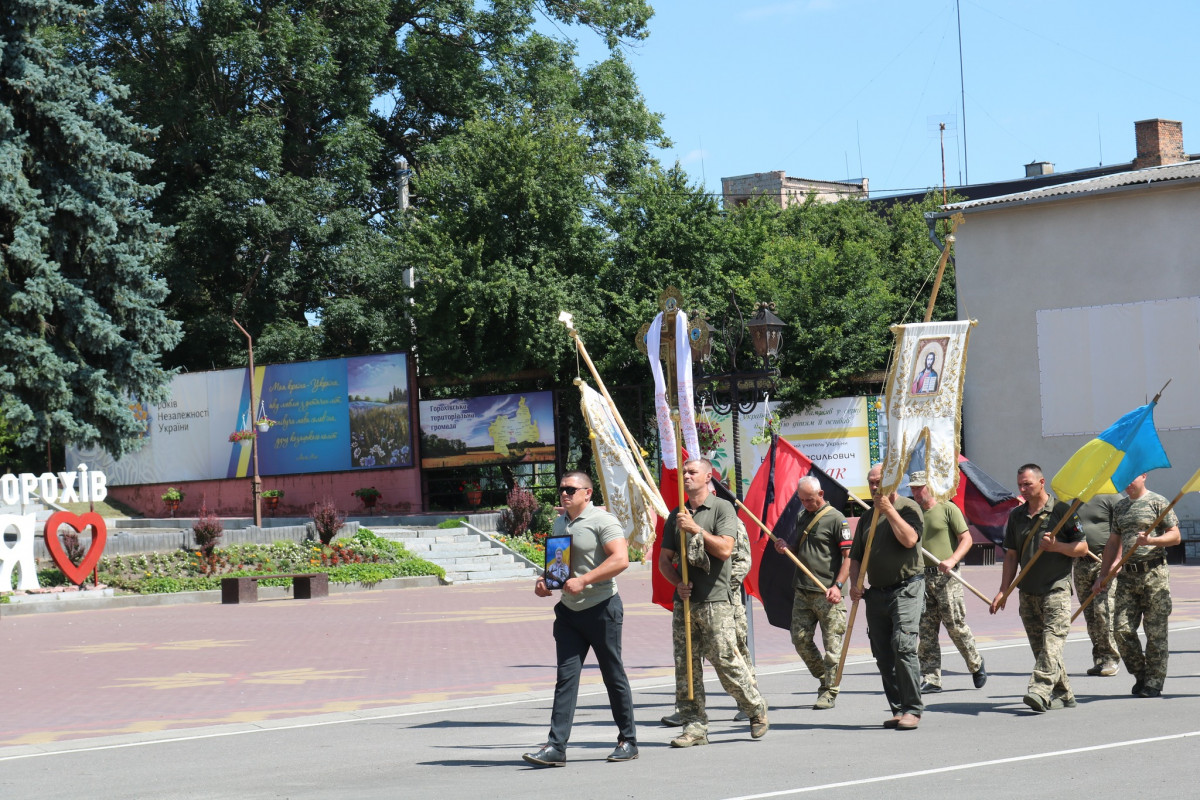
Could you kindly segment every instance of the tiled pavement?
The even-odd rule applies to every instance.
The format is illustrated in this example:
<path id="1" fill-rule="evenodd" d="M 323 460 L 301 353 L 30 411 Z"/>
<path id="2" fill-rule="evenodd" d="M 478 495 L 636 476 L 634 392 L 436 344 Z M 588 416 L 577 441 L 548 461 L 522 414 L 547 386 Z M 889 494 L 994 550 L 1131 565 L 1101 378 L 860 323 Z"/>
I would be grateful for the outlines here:
<path id="1" fill-rule="evenodd" d="M 281 598 L 248 605 L 197 604 L 62 612 L 0 618 L 0 643 L 4 673 L 0 747 L 305 716 L 317 714 L 543 692 L 554 686 L 554 651 L 551 629 L 553 600 L 534 597 L 529 581 L 508 581 L 490 584 L 361 592 L 308 601 Z M 631 679 L 671 679 L 670 614 L 649 603 L 649 570 L 636 566 L 619 580 L 626 607 L 625 660 Z M 786 632 L 769 626 L 756 603 L 755 650 L 760 671 L 794 669 L 799 665 Z M 993 618 L 978 598 L 967 597 L 968 620 L 981 643 L 1024 638 L 1014 604 Z M 1174 626 L 1200 618 L 1200 567 L 1172 567 Z M 965 577 L 988 596 L 995 591 L 1000 567 L 966 567 Z M 853 660 L 867 658 L 866 625 L 860 610 L 849 655 Z M 962 672 L 963 667 L 954 653 L 946 656 L 946 670 Z M 584 681 L 600 682 L 591 661 Z M 1086 636 L 1081 620 L 1072 628 L 1072 638 Z M 1090 665 L 1067 664 L 1074 675 Z M 805 687 L 811 679 L 801 669 L 798 679 Z"/>

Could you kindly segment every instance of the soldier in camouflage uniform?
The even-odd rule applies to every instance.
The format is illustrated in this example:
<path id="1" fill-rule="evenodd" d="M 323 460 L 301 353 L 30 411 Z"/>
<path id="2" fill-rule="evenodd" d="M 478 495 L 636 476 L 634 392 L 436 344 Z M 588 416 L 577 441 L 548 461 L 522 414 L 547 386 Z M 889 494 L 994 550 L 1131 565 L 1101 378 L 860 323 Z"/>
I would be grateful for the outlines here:
<path id="1" fill-rule="evenodd" d="M 991 603 L 990 613 L 994 614 L 1006 605 L 1005 595 L 1021 567 L 1029 563 L 1039 549 L 1042 554 L 1020 582 L 1019 612 L 1036 662 L 1022 701 L 1037 713 L 1076 706 L 1063 659 L 1063 649 L 1070 626 L 1070 581 L 1071 559 L 1085 556 L 1087 551 L 1084 534 L 1076 516 L 1058 526 L 1070 509 L 1069 504 L 1057 501 L 1046 489 L 1042 470 L 1035 464 L 1026 464 L 1018 469 L 1018 488 L 1026 503 L 1010 511 L 1002 546 L 1006 550 L 1000 590 Z M 1059 528 L 1057 536 L 1049 535 Z"/>
<path id="2" fill-rule="evenodd" d="M 1113 513 L 1117 504 L 1122 499 L 1120 494 L 1098 494 L 1081 506 L 1078 512 L 1090 553 L 1096 557 L 1078 558 L 1074 564 L 1073 577 L 1076 593 L 1081 601 L 1090 594 L 1100 573 L 1101 559 L 1112 529 Z M 1116 578 L 1109 581 L 1103 592 L 1083 609 L 1092 648 L 1093 665 L 1086 673 L 1092 676 L 1115 676 L 1119 670 L 1120 657 L 1113 632 L 1115 586 Z"/>
<path id="3" fill-rule="evenodd" d="M 810 475 L 798 480 L 797 494 L 804 509 L 796 523 L 796 530 L 800 532 L 793 551 L 801 562 L 828 588 L 823 592 L 803 571 L 797 570 L 794 584 L 795 594 L 791 620 L 791 639 L 797 653 L 820 684 L 814 710 L 834 708 L 839 688 L 835 681 L 846 624 L 846 612 L 841 591 L 848 577 L 850 565 L 848 556 L 852 538 L 845 517 L 826 502 L 818 480 Z M 824 657 L 813 641 L 818 623 L 822 633 Z M 777 552 L 786 553 L 789 545 L 778 538 L 775 543 Z"/>
<path id="4" fill-rule="evenodd" d="M 744 524 L 739 518 L 737 524 L 737 536 L 731 560 L 731 577 L 735 594 L 739 598 L 733 605 L 737 635 L 737 647 L 749 667 L 752 684 L 757 688 L 756 673 L 748 642 L 749 635 L 745 599 L 742 595 L 742 584 L 751 567 L 752 557 L 748 535 Z M 679 708 L 671 714 L 661 718 L 662 724 L 669 727 L 680 727 L 684 724 Z M 749 719 L 745 713 L 739 710 L 734 718 L 735 722 Z M 677 659 L 683 659 L 683 644 L 682 638 L 678 644 Z"/>
<path id="5" fill-rule="evenodd" d="M 737 532 L 737 518 L 733 505 L 710 492 L 711 467 L 705 460 L 692 460 L 683 465 L 684 487 L 688 497 L 687 508 L 673 510 L 665 525 L 658 567 L 662 575 L 676 587 L 673 617 L 673 642 L 675 653 L 676 701 L 685 729 L 670 744 L 676 748 L 707 744 L 707 720 L 701 658 L 709 660 L 723 686 L 750 719 L 752 739 L 762 738 L 769 728 L 766 703 L 756 687 L 752 669 L 739 649 L 735 607 L 741 600 L 734 592 L 731 563 Z M 687 667 L 685 651 L 684 600 L 690 598 L 692 651 L 693 699 L 688 700 Z M 688 560 L 689 582 L 685 584 L 673 561 L 679 549 Z M 689 540 L 685 549 L 680 547 L 680 530 Z"/>
<path id="6" fill-rule="evenodd" d="M 926 557 L 925 573 L 926 577 L 925 607 L 921 617 L 918 650 L 922 679 L 921 691 L 926 694 L 942 692 L 941 653 L 938 628 L 944 626 L 949 637 L 963 657 L 976 688 L 983 688 L 988 678 L 983 659 L 978 653 L 972 631 L 965 621 L 965 606 L 962 584 L 951 576 L 973 545 L 967 521 L 959 508 L 952 503 L 937 500 L 927 488 L 927 477 L 925 471 L 914 471 L 909 483 L 914 499 L 923 510 L 923 547 L 939 560 L 931 565 Z"/>
<path id="7" fill-rule="evenodd" d="M 1164 684 L 1168 658 L 1168 618 L 1172 610 L 1168 569 L 1163 548 L 1179 544 L 1181 538 L 1176 514 L 1169 510 L 1154 532 L 1146 530 L 1168 506 L 1168 500 L 1145 487 L 1145 475 L 1140 475 L 1124 489 L 1127 496 L 1119 502 L 1114 511 L 1113 529 L 1104 553 L 1101 574 L 1109 574 L 1124 550 L 1137 548 L 1124 567 L 1115 591 L 1114 632 L 1118 648 L 1127 669 L 1136 678 L 1131 694 L 1142 697 L 1159 697 Z M 1144 654 L 1138 635 L 1139 622 L 1143 627 L 1147 640 Z"/>

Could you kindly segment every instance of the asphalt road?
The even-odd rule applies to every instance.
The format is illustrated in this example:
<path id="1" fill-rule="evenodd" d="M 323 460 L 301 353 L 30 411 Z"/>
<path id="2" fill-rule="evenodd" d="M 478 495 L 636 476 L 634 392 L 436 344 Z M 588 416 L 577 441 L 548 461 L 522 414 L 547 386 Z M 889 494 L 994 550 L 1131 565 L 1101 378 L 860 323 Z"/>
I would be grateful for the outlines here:
<path id="1" fill-rule="evenodd" d="M 131 798 L 498 798 L 564 795 L 580 798 L 658 797 L 717 798 L 784 797 L 816 793 L 878 797 L 902 792 L 931 797 L 1022 798 L 1152 794 L 1160 798 L 1195 797 L 1200 763 L 1200 568 L 1175 567 L 1170 669 L 1163 699 L 1131 698 L 1129 676 L 1085 677 L 1090 644 L 1077 622 L 1066 651 L 1078 708 L 1034 715 L 1020 701 L 1033 660 L 1014 608 L 990 618 L 979 601 L 968 599 L 968 612 L 992 677 L 983 690 L 975 690 L 956 651 L 944 655 L 946 691 L 930 697 L 919 731 L 898 733 L 879 727 L 887 712 L 860 616 L 837 708 L 813 712 L 815 681 L 797 661 L 784 631 L 768 627 L 760 612 L 755 632 L 760 685 L 771 706 L 771 732 L 756 742 L 708 671 L 711 746 L 673 751 L 657 718 L 671 710 L 669 614 L 648 604 L 648 574 L 634 573 L 621 580 L 627 606 L 626 659 L 635 689 L 641 759 L 625 764 L 605 763 L 616 734 L 596 669 L 589 665 L 565 769 L 536 769 L 519 759 L 545 739 L 554 673 L 550 607 L 523 582 L 380 592 L 310 601 L 280 600 L 249 606 L 178 606 L 34 615 L 0 620 L 5 676 L 0 732 L 0 798 L 114 797 Z M 968 579 L 989 593 L 1000 568 L 968 568 Z"/>

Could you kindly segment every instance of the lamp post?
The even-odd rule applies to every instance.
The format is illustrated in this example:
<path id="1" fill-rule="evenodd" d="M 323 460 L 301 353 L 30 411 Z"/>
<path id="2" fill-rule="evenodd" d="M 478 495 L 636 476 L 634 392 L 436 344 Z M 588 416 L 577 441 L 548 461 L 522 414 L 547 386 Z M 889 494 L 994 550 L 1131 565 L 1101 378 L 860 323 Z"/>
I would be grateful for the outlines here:
<path id="1" fill-rule="evenodd" d="M 236 319 L 232 318 L 234 323 L 246 337 L 248 341 L 248 355 L 249 389 L 250 394 L 249 417 L 250 429 L 253 435 L 251 444 L 253 468 L 252 489 L 254 512 L 255 526 L 260 528 L 262 524 L 261 509 L 261 479 L 259 473 L 258 450 L 258 435 L 255 423 L 255 414 L 256 400 L 254 388 L 254 363 L 252 337 Z"/>
<path id="2" fill-rule="evenodd" d="M 774 303 L 757 303 L 756 313 L 749 323 L 745 323 L 735 298 L 731 295 L 731 303 L 737 318 L 735 323 L 730 314 L 723 329 L 713 328 L 703 315 L 696 315 L 689 325 L 689 336 L 694 360 L 699 366 L 699 372 L 695 377 L 697 402 L 710 404 L 718 413 L 730 415 L 733 433 L 734 491 L 739 500 L 743 499 L 740 442 L 740 415 L 751 413 L 770 392 L 775 391 L 779 370 L 773 366 L 782 344 L 783 321 L 774 314 Z M 712 341 L 718 336 L 724 346 L 729 367 L 726 372 L 707 373 L 712 357 Z M 748 328 L 759 368 L 744 370 L 739 368 L 738 355 Z"/>

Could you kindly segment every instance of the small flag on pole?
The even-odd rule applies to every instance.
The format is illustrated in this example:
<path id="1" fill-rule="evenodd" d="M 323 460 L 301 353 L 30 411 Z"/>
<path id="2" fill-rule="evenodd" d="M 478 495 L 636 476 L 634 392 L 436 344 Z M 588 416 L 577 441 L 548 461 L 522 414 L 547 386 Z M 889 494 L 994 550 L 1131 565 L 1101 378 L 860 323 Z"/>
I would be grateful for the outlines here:
<path id="1" fill-rule="evenodd" d="M 1052 479 L 1052 489 L 1060 499 L 1089 501 L 1094 495 L 1104 493 L 1119 493 L 1137 476 L 1152 470 L 1172 466 L 1154 428 L 1153 411 L 1156 402 L 1151 402 L 1124 415 L 1111 426 L 1077 451 Z"/>

